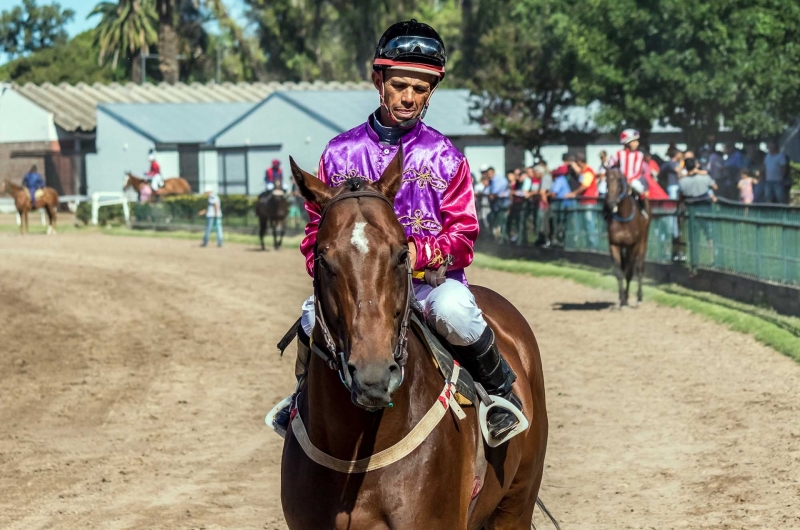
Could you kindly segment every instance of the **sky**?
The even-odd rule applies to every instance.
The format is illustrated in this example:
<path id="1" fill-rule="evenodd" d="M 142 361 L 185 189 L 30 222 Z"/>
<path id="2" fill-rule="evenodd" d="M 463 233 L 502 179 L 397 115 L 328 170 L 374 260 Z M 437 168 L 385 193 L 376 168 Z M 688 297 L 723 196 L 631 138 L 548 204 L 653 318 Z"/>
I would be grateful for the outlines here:
<path id="1" fill-rule="evenodd" d="M 64 8 L 72 9 L 75 13 L 73 20 L 66 26 L 70 37 L 73 37 L 82 32 L 92 28 L 99 22 L 101 16 L 97 15 L 88 20 L 87 17 L 97 4 L 104 0 L 38 0 L 37 4 L 48 4 L 54 1 L 60 4 Z M 231 14 L 240 24 L 244 23 L 243 6 L 241 0 L 227 0 L 224 2 Z M 21 4 L 21 0 L 0 0 L 0 11 L 2 11 Z M 0 64 L 4 64 L 7 60 L 4 54 L 0 54 Z M 207 31 L 216 32 L 216 24 L 207 28 Z"/>

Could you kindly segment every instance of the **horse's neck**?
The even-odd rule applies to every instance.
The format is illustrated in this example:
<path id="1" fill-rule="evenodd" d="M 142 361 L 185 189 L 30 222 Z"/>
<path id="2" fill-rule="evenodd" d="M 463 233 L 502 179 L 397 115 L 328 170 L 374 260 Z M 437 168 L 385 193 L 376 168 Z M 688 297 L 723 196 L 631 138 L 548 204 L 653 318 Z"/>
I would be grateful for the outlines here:
<path id="1" fill-rule="evenodd" d="M 133 187 L 136 192 L 139 192 L 140 188 L 143 184 L 143 180 L 138 178 L 131 175 L 129 175 L 129 179 L 132 187 Z"/>
<path id="2" fill-rule="evenodd" d="M 627 195 L 618 205 L 618 209 L 617 214 L 619 217 L 626 218 L 631 215 L 635 206 L 635 198 L 631 195 Z"/>
<path id="3" fill-rule="evenodd" d="M 409 355 L 405 370 L 404 382 L 393 395 L 393 407 L 376 412 L 370 412 L 353 405 L 349 393 L 340 380 L 338 373 L 328 368 L 324 361 L 312 353 L 304 399 L 301 399 L 300 410 L 311 440 L 319 449 L 338 458 L 346 460 L 364 458 L 389 447 L 400 441 L 434 404 L 444 382 L 417 337 L 410 332 L 408 345 Z"/>

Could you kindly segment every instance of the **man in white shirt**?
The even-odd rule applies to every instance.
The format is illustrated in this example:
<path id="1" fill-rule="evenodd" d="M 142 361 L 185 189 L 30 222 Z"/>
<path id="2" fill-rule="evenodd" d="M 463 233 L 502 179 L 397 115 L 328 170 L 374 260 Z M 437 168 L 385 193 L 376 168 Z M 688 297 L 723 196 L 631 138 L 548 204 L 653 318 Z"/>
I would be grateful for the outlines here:
<path id="1" fill-rule="evenodd" d="M 222 218 L 221 203 L 219 197 L 211 187 L 206 187 L 205 194 L 208 199 L 208 204 L 207 208 L 199 212 L 200 216 L 205 215 L 207 220 L 202 247 L 206 247 L 208 243 L 211 230 L 216 224 L 217 246 L 221 247 L 223 242 L 222 225 Z"/>

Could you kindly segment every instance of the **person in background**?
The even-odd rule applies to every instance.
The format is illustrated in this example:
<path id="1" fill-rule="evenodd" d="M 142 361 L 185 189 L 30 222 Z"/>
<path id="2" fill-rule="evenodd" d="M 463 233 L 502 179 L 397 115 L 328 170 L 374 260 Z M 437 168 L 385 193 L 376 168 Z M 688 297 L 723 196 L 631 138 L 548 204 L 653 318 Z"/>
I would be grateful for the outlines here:
<path id="1" fill-rule="evenodd" d="M 280 165 L 280 160 L 273 158 L 271 167 L 266 170 L 264 179 L 265 183 L 265 187 L 267 191 L 272 192 L 276 187 L 279 189 L 283 189 L 283 174 Z"/>
<path id="2" fill-rule="evenodd" d="M 24 176 L 21 184 L 29 190 L 31 206 L 35 209 L 36 205 L 37 192 L 44 189 L 45 185 L 44 179 L 38 172 L 36 165 L 32 165 L 31 169 Z"/>
<path id="3" fill-rule="evenodd" d="M 481 167 L 480 181 L 475 184 L 474 191 L 477 207 L 477 212 L 481 230 L 486 230 L 491 231 L 490 225 L 491 211 L 489 203 L 490 179 L 488 173 L 488 164 Z"/>
<path id="4" fill-rule="evenodd" d="M 786 202 L 784 183 L 786 172 L 788 165 L 788 159 L 784 153 L 780 152 L 778 145 L 774 142 L 769 142 L 768 147 L 769 152 L 764 159 L 765 176 L 764 201 L 770 203 L 781 204 Z"/>
<path id="5" fill-rule="evenodd" d="M 717 182 L 723 175 L 723 170 L 725 165 L 724 156 L 720 151 L 715 148 L 712 149 L 708 155 L 708 159 L 706 169 L 711 177 Z"/>
<path id="6" fill-rule="evenodd" d="M 530 193 L 532 184 L 531 180 L 527 173 L 524 173 L 520 170 L 516 170 L 508 176 L 513 177 L 513 184 L 510 180 L 511 203 L 507 225 L 507 231 L 508 237 L 511 242 L 521 241 L 523 238 L 525 225 L 526 209 L 526 200 Z"/>
<path id="7" fill-rule="evenodd" d="M 717 190 L 717 185 L 706 172 L 698 169 L 694 157 L 684 159 L 684 166 L 688 174 L 679 180 L 679 188 L 682 196 L 688 199 L 694 199 L 696 200 L 707 199 L 713 202 L 717 201 L 716 197 L 713 190 Z"/>
<path id="8" fill-rule="evenodd" d="M 590 248 L 594 249 L 598 249 L 598 236 L 595 224 L 595 213 L 591 207 L 597 204 L 597 178 L 595 172 L 588 164 L 584 153 L 577 153 L 574 162 L 572 162 L 572 168 L 579 180 L 580 186 L 566 195 L 567 198 L 580 198 L 579 203 L 586 208 L 580 213 L 583 221 L 585 231 L 587 235 Z"/>
<path id="9" fill-rule="evenodd" d="M 659 183 L 663 182 L 669 199 L 674 200 L 678 200 L 680 191 L 678 183 L 679 183 L 680 173 L 682 169 L 683 155 L 677 148 L 671 146 L 667 151 L 668 160 L 663 163 L 659 172 Z"/>
<path id="10" fill-rule="evenodd" d="M 551 210 L 549 202 L 549 195 L 551 192 L 553 184 L 553 178 L 545 163 L 543 161 L 536 165 L 537 173 L 541 171 L 541 181 L 539 186 L 537 223 L 539 228 L 539 236 L 536 244 L 545 248 L 549 248 L 551 244 L 550 237 L 552 232 L 551 227 Z"/>
<path id="11" fill-rule="evenodd" d="M 164 182 L 159 165 L 156 159 L 156 153 L 152 148 L 148 153 L 148 159 L 150 163 L 149 169 L 146 174 L 146 176 L 150 181 L 150 186 L 154 192 L 163 186 Z"/>
<path id="12" fill-rule="evenodd" d="M 200 211 L 198 215 L 202 216 L 205 215 L 207 220 L 203 241 L 201 246 L 206 247 L 208 243 L 211 230 L 216 224 L 217 246 L 221 247 L 223 242 L 222 223 L 222 218 L 221 203 L 219 197 L 211 187 L 206 187 L 205 194 L 208 200 L 208 204 L 206 209 Z"/>
<path id="13" fill-rule="evenodd" d="M 598 197 L 606 197 L 608 188 L 606 179 L 607 173 L 606 163 L 608 156 L 606 150 L 601 150 L 599 154 L 600 164 L 596 173 L 597 177 L 598 193 Z"/>
<path id="14" fill-rule="evenodd" d="M 749 161 L 743 150 L 743 146 L 730 144 L 726 144 L 725 151 L 727 157 L 724 163 L 724 167 L 732 167 L 738 170 L 745 168 L 749 165 Z"/>
<path id="15" fill-rule="evenodd" d="M 644 163 L 644 153 L 639 150 L 640 133 L 634 129 L 624 129 L 620 136 L 620 143 L 624 147 L 611 156 L 606 163 L 607 169 L 617 167 L 622 174 L 626 178 L 643 211 L 647 209 L 649 183 L 647 177 L 649 173 L 649 165 Z"/>
<path id="16" fill-rule="evenodd" d="M 530 183 L 530 189 L 527 194 L 525 198 L 529 198 L 535 195 L 538 195 L 543 175 L 542 171 L 541 166 L 528 166 L 525 171 L 528 179 Z"/>
<path id="17" fill-rule="evenodd" d="M 659 172 L 660 168 L 659 164 L 657 162 L 649 151 L 644 153 L 643 162 L 648 169 L 652 178 L 656 178 Z"/>
<path id="18" fill-rule="evenodd" d="M 494 167 L 490 166 L 487 169 L 487 174 L 490 180 L 489 191 L 489 199 L 491 212 L 490 223 L 495 238 L 502 238 L 504 234 L 505 223 L 510 205 L 510 192 L 508 179 L 502 175 L 496 175 Z"/>
<path id="19" fill-rule="evenodd" d="M 739 189 L 740 201 L 746 204 L 751 204 L 754 200 L 754 187 L 759 181 L 751 175 L 751 171 L 746 168 L 741 170 L 740 179 L 736 187 Z"/>

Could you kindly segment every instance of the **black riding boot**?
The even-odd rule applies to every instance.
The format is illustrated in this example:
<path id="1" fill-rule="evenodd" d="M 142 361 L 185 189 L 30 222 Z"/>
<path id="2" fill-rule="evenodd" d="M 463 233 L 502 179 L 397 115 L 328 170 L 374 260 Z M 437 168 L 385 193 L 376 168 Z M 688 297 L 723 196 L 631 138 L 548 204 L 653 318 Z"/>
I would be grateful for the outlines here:
<path id="1" fill-rule="evenodd" d="M 300 325 L 297 332 L 297 359 L 295 365 L 295 372 L 298 383 L 298 390 L 306 375 L 310 353 L 310 340 Z M 289 425 L 291 418 L 292 403 L 290 403 L 279 411 L 274 417 L 274 424 L 285 432 Z M 296 391 L 292 398 L 293 403 Z"/>
<path id="2" fill-rule="evenodd" d="M 499 352 L 495 340 L 494 332 L 488 326 L 477 342 L 472 345 L 454 347 L 464 368 L 472 375 L 476 382 L 480 383 L 488 394 L 506 399 L 513 404 L 521 411 L 522 405 L 518 397 L 513 393 L 512 386 L 517 377 Z M 504 408 L 493 408 L 487 418 L 489 435 L 495 439 L 500 439 L 519 424 L 517 417 L 510 411 Z"/>

